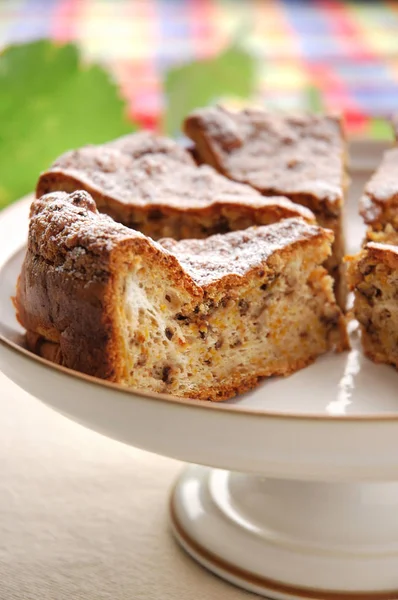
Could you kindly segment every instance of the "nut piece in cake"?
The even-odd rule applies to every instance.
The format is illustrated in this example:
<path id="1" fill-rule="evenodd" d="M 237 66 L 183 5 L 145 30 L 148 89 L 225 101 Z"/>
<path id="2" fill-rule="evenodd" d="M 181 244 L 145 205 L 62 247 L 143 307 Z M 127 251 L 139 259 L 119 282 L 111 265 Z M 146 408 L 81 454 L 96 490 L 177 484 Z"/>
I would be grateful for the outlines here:
<path id="1" fill-rule="evenodd" d="M 70 368 L 139 389 L 201 399 L 224 400 L 255 386 L 262 377 L 289 374 L 311 363 L 319 355 L 331 349 L 340 351 L 348 347 L 344 318 L 335 301 L 330 277 L 321 265 L 330 253 L 333 233 L 298 218 L 287 219 L 275 224 L 214 236 L 201 240 L 163 240 L 159 243 L 114 221 L 108 216 L 98 213 L 93 199 L 85 191 L 69 194 L 57 192 L 35 201 L 32 206 L 28 247 L 15 299 L 19 320 L 28 332 L 27 339 L 31 349 Z"/>
<path id="2" fill-rule="evenodd" d="M 300 216 L 310 222 L 315 220 L 310 210 L 297 206 L 285 198 L 264 198 L 250 187 L 230 181 L 208 166 L 197 167 L 189 152 L 172 140 L 147 133 L 138 133 L 124 137 L 102 146 L 89 146 L 64 154 L 40 177 L 37 187 L 37 197 L 55 191 L 72 192 L 81 189 L 88 191 L 95 200 L 98 210 L 108 214 L 116 220 L 153 238 L 171 237 L 175 239 L 194 238 L 203 238 L 213 234 L 242 229 L 255 225 L 264 225 L 289 217 Z"/>
<path id="3" fill-rule="evenodd" d="M 361 326 L 363 348 L 366 355 L 375 362 L 391 364 L 398 367 L 398 247 L 390 245 L 369 242 L 357 256 L 348 258 L 348 281 L 350 289 L 354 292 L 354 313 Z"/>
<path id="4" fill-rule="evenodd" d="M 315 215 L 320 225 L 333 230 L 335 237 L 332 254 L 326 265 L 336 283 L 336 294 L 341 305 L 345 304 L 345 282 L 342 270 L 342 261 L 344 254 L 344 243 L 342 215 L 346 179 L 344 165 L 346 152 L 341 120 L 334 116 L 309 115 L 293 116 L 270 113 L 260 109 L 249 108 L 238 112 L 232 112 L 220 107 L 211 107 L 193 112 L 184 122 L 184 132 L 195 144 L 197 153 L 202 161 L 211 165 L 232 180 L 250 185 L 266 196 L 283 195 L 295 202 L 309 208 Z"/>

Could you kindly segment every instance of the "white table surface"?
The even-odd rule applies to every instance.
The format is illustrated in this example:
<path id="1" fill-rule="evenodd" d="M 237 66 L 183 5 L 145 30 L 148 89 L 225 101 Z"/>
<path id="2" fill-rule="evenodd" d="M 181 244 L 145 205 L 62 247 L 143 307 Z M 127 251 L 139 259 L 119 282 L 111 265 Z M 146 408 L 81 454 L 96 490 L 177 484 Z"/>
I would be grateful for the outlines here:
<path id="1" fill-rule="evenodd" d="M 7 600 L 200 600 L 238 599 L 255 597 L 227 584 L 208 573 L 183 554 L 169 532 L 167 509 L 169 489 L 181 467 L 181 463 L 131 448 L 98 435 L 71 422 L 47 408 L 0 374 L 0 600 Z"/>

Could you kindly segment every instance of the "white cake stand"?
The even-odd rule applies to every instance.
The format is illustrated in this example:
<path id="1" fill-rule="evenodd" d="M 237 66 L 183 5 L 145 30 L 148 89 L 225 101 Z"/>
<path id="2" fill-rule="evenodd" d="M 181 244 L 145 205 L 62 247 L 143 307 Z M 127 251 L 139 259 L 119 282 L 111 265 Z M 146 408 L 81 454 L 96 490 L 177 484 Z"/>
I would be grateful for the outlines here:
<path id="1" fill-rule="evenodd" d="M 52 365 L 23 349 L 22 331 L 17 324 L 10 299 L 20 267 L 26 233 L 28 202 L 23 201 L 0 214 L 0 368 L 13 381 L 54 409 L 81 424 L 120 441 L 154 452 L 195 463 L 184 470 L 171 493 L 170 510 L 172 527 L 177 540 L 190 555 L 214 573 L 243 588 L 276 599 L 398 599 L 398 373 L 390 367 L 374 365 L 362 356 L 355 333 L 353 351 L 344 355 L 323 357 L 312 366 L 288 378 L 268 380 L 255 391 L 233 401 L 217 405 L 131 391 Z M 357 220 L 351 215 L 351 243 L 356 244 L 360 235 Z M 371 145 L 362 147 L 364 157 L 377 159 L 377 153 Z M 357 194 L 360 174 L 356 171 L 352 194 Z M 364 167 L 362 178 L 368 176 Z"/>

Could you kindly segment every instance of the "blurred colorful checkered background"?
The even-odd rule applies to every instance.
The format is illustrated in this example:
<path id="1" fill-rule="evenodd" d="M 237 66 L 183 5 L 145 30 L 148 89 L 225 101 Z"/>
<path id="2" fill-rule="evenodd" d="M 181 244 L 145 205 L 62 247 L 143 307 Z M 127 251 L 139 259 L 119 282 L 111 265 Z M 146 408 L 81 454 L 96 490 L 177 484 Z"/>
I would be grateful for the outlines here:
<path id="1" fill-rule="evenodd" d="M 173 65 L 214 55 L 227 45 L 237 31 L 243 31 L 247 43 L 259 60 L 258 87 L 256 101 L 287 109 L 306 108 L 314 94 L 314 88 L 320 90 L 322 105 L 327 109 L 337 109 L 345 111 L 349 131 L 354 135 L 385 136 L 386 128 L 375 117 L 385 117 L 398 110 L 398 2 L 344 2 L 332 1 L 304 2 L 289 0 L 15 0 L 0 0 L 0 47 L 10 43 L 48 37 L 62 41 L 76 40 L 82 47 L 87 57 L 101 60 L 110 67 L 128 101 L 131 116 L 146 126 L 157 128 L 163 108 L 162 79 L 165 70 Z"/>

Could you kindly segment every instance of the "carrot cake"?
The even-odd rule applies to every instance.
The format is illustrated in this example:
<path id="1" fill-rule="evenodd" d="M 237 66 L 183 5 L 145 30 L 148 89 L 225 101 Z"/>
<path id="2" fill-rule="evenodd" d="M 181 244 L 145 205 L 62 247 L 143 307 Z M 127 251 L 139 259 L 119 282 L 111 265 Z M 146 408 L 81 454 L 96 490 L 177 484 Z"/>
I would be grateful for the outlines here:
<path id="1" fill-rule="evenodd" d="M 70 193 L 80 189 L 88 191 L 95 200 L 98 210 L 108 214 L 116 220 L 153 238 L 170 237 L 175 239 L 194 238 L 203 238 L 213 234 L 243 229 L 255 225 L 269 224 L 284 218 L 299 216 L 312 223 L 315 219 L 310 210 L 296 205 L 286 198 L 281 197 L 265 198 L 248 186 L 230 181 L 208 166 L 196 166 L 190 153 L 172 140 L 144 132 L 127 136 L 101 146 L 89 146 L 63 154 L 39 179 L 36 192 L 37 198 L 52 191 L 64 191 Z"/>
<path id="2" fill-rule="evenodd" d="M 167 239 L 157 242 L 99 213 L 92 197 L 84 191 L 71 193 L 55 192 L 36 200 L 32 204 L 27 252 L 19 280 L 15 302 L 19 320 L 26 330 L 29 349 L 58 363 L 91 375 L 139 389 L 207 400 L 224 400 L 255 386 L 262 377 L 289 374 L 311 363 L 316 357 L 330 349 L 343 350 L 348 344 L 342 314 L 334 299 L 332 279 L 321 265 L 331 252 L 333 233 L 296 217 L 272 224 L 197 240 L 178 241 Z"/>
<path id="3" fill-rule="evenodd" d="M 379 166 L 366 185 L 360 201 L 360 212 L 368 227 L 363 249 L 355 256 L 347 257 L 348 267 L 348 285 L 354 293 L 354 303 L 353 312 L 361 327 L 361 335 L 363 348 L 366 355 L 375 362 L 391 364 L 398 368 L 398 315 L 396 307 L 398 294 L 398 145 L 385 152 Z M 398 123 L 394 120 L 393 127 L 397 136 Z"/>
<path id="4" fill-rule="evenodd" d="M 365 354 L 375 362 L 391 364 L 398 368 L 398 306 L 397 302 L 398 294 L 398 246 L 369 242 L 357 256 L 348 259 L 348 280 L 350 288 L 354 293 L 354 313 L 361 326 L 362 334 L 362 343 Z"/>
<path id="5" fill-rule="evenodd" d="M 360 200 L 360 213 L 368 227 L 367 232 L 366 241 L 373 241 L 377 243 L 383 243 L 398 244 L 398 145 L 396 145 L 384 153 L 381 162 L 379 166 L 366 185 L 362 196 Z"/>
<path id="6" fill-rule="evenodd" d="M 344 255 L 343 210 L 345 182 L 345 158 L 346 150 L 341 121 L 338 117 L 330 115 L 284 115 L 251 108 L 236 112 L 232 112 L 221 107 L 212 107 L 195 111 L 185 120 L 184 131 L 195 144 L 195 152 L 201 160 L 236 182 L 248 184 L 266 196 L 282 195 L 310 209 L 315 215 L 319 224 L 333 230 L 335 237 L 332 254 L 326 265 L 336 283 L 336 294 L 342 307 L 345 302 L 345 284 L 342 261 Z"/>

